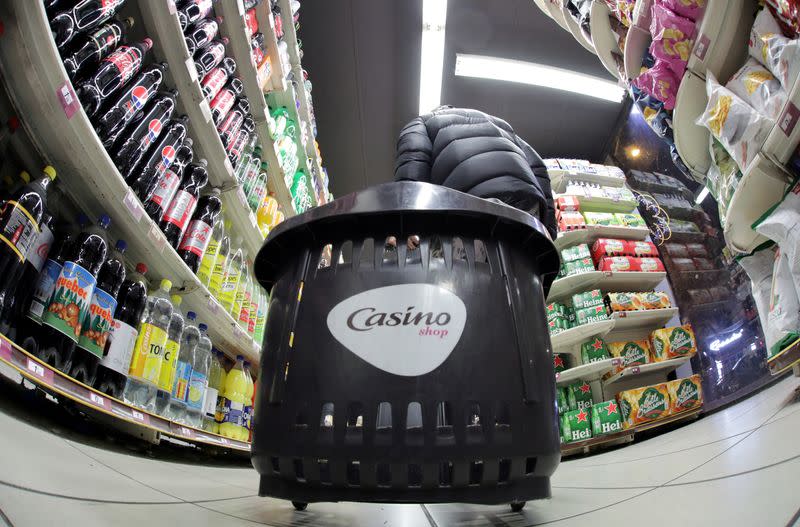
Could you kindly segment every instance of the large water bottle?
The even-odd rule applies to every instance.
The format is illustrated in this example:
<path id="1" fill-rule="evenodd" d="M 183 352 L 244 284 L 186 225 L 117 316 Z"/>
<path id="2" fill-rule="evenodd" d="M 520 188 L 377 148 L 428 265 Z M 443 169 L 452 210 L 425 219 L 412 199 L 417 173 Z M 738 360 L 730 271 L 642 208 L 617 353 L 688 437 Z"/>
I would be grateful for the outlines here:
<path id="1" fill-rule="evenodd" d="M 218 433 L 218 425 L 215 419 L 215 415 L 218 397 L 223 385 L 225 372 L 220 361 L 221 352 L 212 348 L 211 354 L 212 356 L 210 365 L 208 386 L 205 396 L 203 414 L 203 429 L 209 432 Z"/>
<path id="2" fill-rule="evenodd" d="M 176 364 L 178 359 L 181 338 L 183 333 L 185 321 L 180 308 L 183 298 L 177 295 L 172 295 L 171 300 L 173 304 L 173 311 L 168 330 L 168 336 L 163 359 L 159 380 L 156 401 L 156 411 L 159 415 L 166 416 L 166 411 L 170 401 L 172 388 L 174 381 Z"/>
<path id="3" fill-rule="evenodd" d="M 181 339 L 180 344 L 178 358 L 176 363 L 171 396 L 166 414 L 169 419 L 183 424 L 187 424 L 186 409 L 193 365 L 195 360 L 195 351 L 200 339 L 200 333 L 195 323 L 196 315 L 193 311 L 189 311 Z"/>
<path id="4" fill-rule="evenodd" d="M 202 426 L 203 409 L 204 401 L 208 384 L 208 376 L 210 365 L 212 344 L 207 335 L 207 326 L 204 324 L 199 324 L 200 338 L 195 351 L 195 358 L 192 370 L 186 410 L 188 424 L 197 428 Z"/>
<path id="5" fill-rule="evenodd" d="M 239 438 L 243 441 L 249 441 L 252 428 L 251 424 L 254 407 L 253 405 L 254 383 L 251 373 L 251 363 L 245 360 L 244 365 L 244 370 L 247 381 L 247 390 L 245 394 L 245 404 L 243 414 L 243 430 L 241 430 L 242 436 Z"/>

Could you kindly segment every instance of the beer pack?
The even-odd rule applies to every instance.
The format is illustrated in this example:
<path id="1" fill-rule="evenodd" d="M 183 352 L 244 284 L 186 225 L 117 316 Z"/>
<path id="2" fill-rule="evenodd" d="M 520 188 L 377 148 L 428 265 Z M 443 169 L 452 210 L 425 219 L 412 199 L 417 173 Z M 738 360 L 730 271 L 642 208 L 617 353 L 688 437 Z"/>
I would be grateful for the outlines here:
<path id="1" fill-rule="evenodd" d="M 580 259 L 564 263 L 564 267 L 565 275 L 568 276 L 579 274 L 587 272 L 592 272 L 596 270 L 593 262 L 590 257 Z"/>
<path id="2" fill-rule="evenodd" d="M 565 353 L 553 353 L 553 364 L 555 373 L 559 373 L 573 367 L 572 360 L 572 355 Z"/>
<path id="3" fill-rule="evenodd" d="M 583 308 L 587 308 L 602 305 L 604 302 L 603 296 L 599 288 L 594 290 L 578 293 L 572 296 L 572 305 L 575 310 Z"/>
<path id="4" fill-rule="evenodd" d="M 692 409 L 701 406 L 703 401 L 701 380 L 700 375 L 695 374 L 690 377 L 682 379 L 677 379 L 666 383 L 667 388 L 670 398 L 670 414 L 674 414 Z"/>
<path id="5" fill-rule="evenodd" d="M 558 302 L 554 302 L 547 305 L 546 308 L 547 320 L 549 321 L 559 316 L 565 317 L 567 315 L 568 309 L 566 305 Z"/>
<path id="6" fill-rule="evenodd" d="M 652 346 L 653 360 L 658 362 L 680 357 L 689 356 L 697 352 L 696 340 L 691 325 L 687 325 L 660 329 L 653 331 L 650 336 L 650 341 Z"/>
<path id="7" fill-rule="evenodd" d="M 613 342 L 608 344 L 608 349 L 611 356 L 622 359 L 620 364 L 616 369 L 617 372 L 622 370 L 628 367 L 642 365 L 651 362 L 650 357 L 650 347 L 647 340 L 639 340 L 637 341 L 631 341 Z"/>
<path id="8" fill-rule="evenodd" d="M 591 407 L 592 420 L 592 435 L 596 436 L 614 433 L 622 430 L 622 420 L 619 405 L 615 399 L 596 404 Z"/>
<path id="9" fill-rule="evenodd" d="M 581 344 L 581 356 L 582 364 L 586 364 L 599 361 L 605 360 L 610 358 L 606 344 L 602 338 L 597 336 Z"/>
<path id="10" fill-rule="evenodd" d="M 666 383 L 628 390 L 619 393 L 617 397 L 622 412 L 623 428 L 628 428 L 664 417 L 670 414 L 670 398 Z"/>
<path id="11" fill-rule="evenodd" d="M 578 410 L 590 408 L 592 404 L 592 391 L 589 383 L 585 381 L 579 381 L 566 386 L 569 408 L 572 410 Z"/>
<path id="12" fill-rule="evenodd" d="M 589 248 L 587 244 L 578 244 L 578 245 L 561 250 L 561 257 L 563 262 L 569 262 L 586 258 L 589 258 L 591 255 Z"/>
<path id="13" fill-rule="evenodd" d="M 604 305 L 602 304 L 596 306 L 578 309 L 575 312 L 577 325 L 583 325 L 608 320 L 606 309 Z"/>
<path id="14" fill-rule="evenodd" d="M 569 411 L 563 414 L 561 418 L 561 438 L 562 442 L 567 443 L 586 440 L 592 438 L 591 419 L 591 407 L 582 409 Z"/>
<path id="15" fill-rule="evenodd" d="M 570 410 L 568 401 L 566 388 L 562 387 L 556 387 L 556 395 L 557 407 L 559 416 Z"/>

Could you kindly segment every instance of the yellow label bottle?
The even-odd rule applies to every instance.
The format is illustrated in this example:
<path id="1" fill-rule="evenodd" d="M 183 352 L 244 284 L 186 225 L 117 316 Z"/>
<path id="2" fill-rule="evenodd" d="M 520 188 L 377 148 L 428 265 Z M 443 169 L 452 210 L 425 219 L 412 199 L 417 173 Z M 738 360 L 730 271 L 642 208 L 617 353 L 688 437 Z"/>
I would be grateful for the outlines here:
<path id="1" fill-rule="evenodd" d="M 130 376 L 139 378 L 153 384 L 157 384 L 159 380 L 163 359 L 162 358 L 167 340 L 167 332 L 160 328 L 148 323 L 144 323 L 138 335 L 129 373 Z"/>

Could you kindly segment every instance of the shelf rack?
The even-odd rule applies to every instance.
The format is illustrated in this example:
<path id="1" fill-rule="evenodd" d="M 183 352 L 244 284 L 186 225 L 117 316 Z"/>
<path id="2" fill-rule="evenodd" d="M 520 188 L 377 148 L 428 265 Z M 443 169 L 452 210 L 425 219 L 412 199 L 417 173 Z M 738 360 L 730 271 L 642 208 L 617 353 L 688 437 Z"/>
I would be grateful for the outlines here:
<path id="1" fill-rule="evenodd" d="M 651 384 L 657 384 L 659 380 L 652 382 L 643 381 L 646 379 L 652 379 L 654 375 L 659 377 L 659 379 L 691 359 L 691 356 L 687 356 L 658 362 L 653 362 L 638 366 L 630 366 L 602 381 L 603 387 L 607 394 L 622 391 L 633 387 L 644 386 Z"/>
<path id="2" fill-rule="evenodd" d="M 613 370 L 619 364 L 621 359 L 617 358 L 611 358 L 577 366 L 561 372 L 556 373 L 556 382 L 557 386 L 569 384 L 578 380 L 583 380 L 590 382 L 599 380 L 606 374 Z"/>
<path id="3" fill-rule="evenodd" d="M 594 54 L 596 54 L 593 44 L 589 39 L 587 39 L 578 23 L 570 14 L 566 6 L 566 2 L 562 2 L 562 14 L 568 30 L 577 41 L 588 51 Z"/>
<path id="4" fill-rule="evenodd" d="M 625 183 L 624 177 L 618 177 L 605 174 L 601 174 L 581 171 L 572 171 L 564 169 L 548 169 L 548 174 L 551 179 L 551 185 L 553 192 L 560 193 L 564 193 L 568 182 L 572 181 L 594 183 L 604 186 L 615 187 L 622 187 Z"/>
<path id="5" fill-rule="evenodd" d="M 581 343 L 595 336 L 604 336 L 614 328 L 615 320 L 605 320 L 598 322 L 580 325 L 563 331 L 551 336 L 551 343 L 554 350 L 555 351 Z"/>
<path id="6" fill-rule="evenodd" d="M 617 40 L 617 35 L 612 29 L 608 17 L 612 16 L 610 10 L 605 2 L 592 2 L 590 17 L 590 28 L 593 46 L 596 54 L 605 68 L 615 79 L 619 79 L 619 74 L 616 63 L 613 57 L 613 51 L 621 54 Z"/>
<path id="7" fill-rule="evenodd" d="M 640 241 L 645 240 L 650 233 L 649 229 L 645 227 L 629 227 L 609 225 L 587 225 L 586 228 L 567 231 L 560 233 L 554 242 L 558 250 L 571 246 L 584 243 L 591 245 L 598 239 L 603 238 L 616 238 L 628 240 L 636 240 Z"/>
<path id="8" fill-rule="evenodd" d="M 678 308 L 662 308 L 662 309 L 627 311 L 613 312 L 611 317 L 615 322 L 614 331 L 628 331 L 641 329 L 656 328 L 662 327 L 678 314 Z"/>
<path id="9" fill-rule="evenodd" d="M 26 116 L 23 124 L 43 158 L 57 169 L 61 187 L 90 218 L 95 218 L 102 210 L 112 218 L 112 234 L 128 241 L 127 257 L 132 262 L 145 262 L 149 267 L 148 278 L 155 283 L 162 278 L 168 278 L 183 296 L 183 308 L 197 312 L 198 321 L 208 324 L 210 336 L 215 345 L 232 357 L 243 353 L 253 364 L 258 362 L 260 348 L 221 307 L 168 243 L 159 227 L 146 215 L 140 202 L 126 184 L 100 142 L 80 104 L 68 79 L 50 34 L 46 15 L 42 3 L 25 0 L 14 0 L 0 4 L 0 18 L 5 21 L 4 43 L 0 48 L 0 69 L 3 80 L 20 115 Z M 169 71 L 180 69 L 172 66 Z"/>
<path id="10" fill-rule="evenodd" d="M 246 453 L 250 453 L 250 443 L 228 438 L 192 427 L 183 425 L 130 405 L 120 400 L 111 397 L 75 380 L 38 359 L 8 339 L 4 335 L 0 335 L 0 364 L 11 368 L 40 388 L 77 403 L 84 411 L 100 413 L 113 418 L 112 422 L 116 422 L 127 427 L 133 426 L 142 430 L 156 433 L 156 438 L 160 435 L 173 437 L 187 442 L 218 447 Z"/>
<path id="11" fill-rule="evenodd" d="M 791 368 L 797 366 L 800 361 L 800 339 L 799 339 L 774 356 L 768 359 L 767 363 L 771 374 L 775 376 L 779 375 Z"/>

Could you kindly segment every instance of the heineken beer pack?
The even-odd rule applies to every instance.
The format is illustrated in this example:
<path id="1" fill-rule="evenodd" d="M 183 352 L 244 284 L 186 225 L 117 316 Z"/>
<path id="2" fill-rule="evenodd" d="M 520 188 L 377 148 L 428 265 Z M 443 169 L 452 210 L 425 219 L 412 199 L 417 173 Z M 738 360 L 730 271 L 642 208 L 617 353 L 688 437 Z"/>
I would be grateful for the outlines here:
<path id="1" fill-rule="evenodd" d="M 693 355 L 697 350 L 696 340 L 693 332 L 691 326 L 687 325 L 660 329 L 653 331 L 650 336 L 650 341 L 652 348 L 653 360 L 657 362 L 687 356 Z"/>
<path id="2" fill-rule="evenodd" d="M 703 402 L 701 380 L 700 375 L 696 374 L 690 377 L 682 379 L 677 379 L 666 383 L 670 399 L 670 414 L 675 414 L 701 406 Z"/>
<path id="3" fill-rule="evenodd" d="M 571 410 L 578 410 L 591 408 L 592 402 L 592 392 L 590 384 L 585 381 L 579 381 L 569 385 L 566 387 L 569 406 Z"/>
<path id="4" fill-rule="evenodd" d="M 557 374 L 572 367 L 573 367 L 572 360 L 572 355 L 565 353 L 553 353 L 553 362 L 554 370 Z"/>
<path id="5" fill-rule="evenodd" d="M 593 290 L 575 294 L 572 297 L 572 305 L 575 310 L 579 309 L 592 307 L 604 304 L 603 295 L 599 289 Z"/>
<path id="6" fill-rule="evenodd" d="M 613 342 L 608 344 L 609 353 L 612 357 L 616 357 L 622 359 L 615 371 L 609 374 L 609 376 L 628 367 L 642 365 L 650 362 L 650 347 L 647 340 L 639 340 L 635 341 Z"/>
<path id="7" fill-rule="evenodd" d="M 569 405 L 566 388 L 562 387 L 556 387 L 556 398 L 557 404 L 558 414 L 561 415 L 570 410 Z"/>
<path id="8" fill-rule="evenodd" d="M 583 325 L 608 320 L 606 309 L 604 305 L 601 304 L 596 306 L 584 308 L 579 308 L 575 310 L 576 321 L 577 325 Z"/>
<path id="9" fill-rule="evenodd" d="M 618 432 L 622 430 L 622 421 L 619 406 L 616 400 L 612 399 L 604 402 L 593 405 L 591 408 L 592 436 L 598 436 Z"/>
<path id="10" fill-rule="evenodd" d="M 595 337 L 581 344 L 581 356 L 582 364 L 586 364 L 599 361 L 605 360 L 610 358 L 606 344 L 602 338 L 598 337 Z"/>
<path id="11" fill-rule="evenodd" d="M 625 429 L 670 415 L 670 398 L 666 383 L 656 385 L 627 390 L 616 395 L 622 413 L 623 425 Z"/>
<path id="12" fill-rule="evenodd" d="M 562 442 L 567 443 L 586 440 L 592 438 L 591 419 L 591 407 L 578 410 L 572 410 L 565 413 L 561 418 L 561 438 Z"/>

